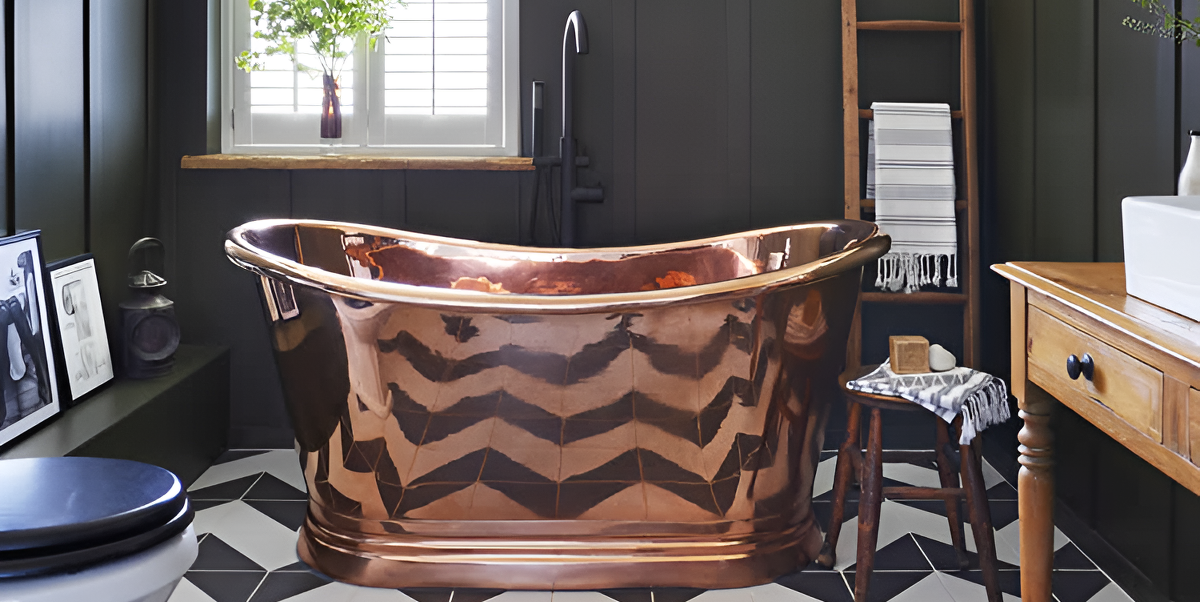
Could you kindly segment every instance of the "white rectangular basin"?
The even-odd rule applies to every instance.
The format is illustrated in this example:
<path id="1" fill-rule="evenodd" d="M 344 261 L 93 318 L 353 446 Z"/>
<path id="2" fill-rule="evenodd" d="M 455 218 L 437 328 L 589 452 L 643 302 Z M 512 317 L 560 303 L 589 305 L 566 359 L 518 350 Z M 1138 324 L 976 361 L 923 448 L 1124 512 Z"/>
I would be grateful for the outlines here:
<path id="1" fill-rule="evenodd" d="M 1164 308 L 1196 320 L 1200 320 L 1200 196 L 1148 196 L 1125 198 L 1122 203 L 1123 237 L 1127 293 Z"/>

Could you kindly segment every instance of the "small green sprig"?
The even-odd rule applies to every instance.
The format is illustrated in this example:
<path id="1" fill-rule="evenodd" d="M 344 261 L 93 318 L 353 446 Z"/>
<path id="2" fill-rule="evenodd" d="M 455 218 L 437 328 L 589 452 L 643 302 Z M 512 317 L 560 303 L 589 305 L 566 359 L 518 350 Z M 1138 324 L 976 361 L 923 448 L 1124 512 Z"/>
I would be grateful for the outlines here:
<path id="1" fill-rule="evenodd" d="M 351 53 L 347 46 L 360 36 L 366 36 L 371 50 L 390 22 L 388 11 L 393 5 L 406 6 L 402 0 L 248 0 L 255 29 L 252 37 L 268 41 L 268 46 L 261 52 L 246 50 L 235 58 L 236 66 L 248 72 L 264 69 L 263 59 L 267 56 L 287 55 L 299 69 L 306 72 L 319 71 L 337 77 Z M 309 41 L 319 62 L 319 67 L 303 65 L 297 61 L 297 43 L 300 39 Z"/>
<path id="2" fill-rule="evenodd" d="M 1138 32 L 1174 39 L 1178 42 L 1191 41 L 1200 47 L 1200 19 L 1192 20 L 1184 19 L 1175 14 L 1173 7 L 1166 6 L 1162 0 L 1131 0 L 1153 15 L 1153 22 L 1144 21 L 1127 16 L 1121 21 L 1124 25 Z"/>

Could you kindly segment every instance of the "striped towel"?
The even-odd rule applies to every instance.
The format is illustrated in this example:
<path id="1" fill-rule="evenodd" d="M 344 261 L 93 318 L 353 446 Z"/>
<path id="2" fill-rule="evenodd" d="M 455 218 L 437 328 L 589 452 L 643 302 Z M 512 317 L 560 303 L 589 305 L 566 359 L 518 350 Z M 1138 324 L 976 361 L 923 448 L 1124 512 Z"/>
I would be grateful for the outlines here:
<path id="1" fill-rule="evenodd" d="M 959 367 L 943 372 L 897 375 L 891 371 L 889 362 L 885 361 L 880 367 L 867 375 L 847 383 L 849 389 L 873 394 L 899 397 L 914 402 L 936 414 L 948 423 L 952 423 L 955 417 L 961 413 L 963 417 L 960 444 L 969 444 L 979 432 L 991 425 L 1002 423 L 1010 418 L 1010 411 L 1006 386 L 1002 380 L 991 375 L 964 367 Z"/>
<path id="2" fill-rule="evenodd" d="M 875 119 L 869 136 L 874 142 L 874 196 L 876 200 L 876 224 L 892 238 L 891 251 L 880 259 L 876 287 L 892 291 L 916 292 L 924 284 L 942 285 L 943 263 L 945 268 L 945 286 L 957 287 L 957 234 L 954 209 L 955 187 L 952 137 L 949 105 L 943 104 L 877 102 L 872 104 Z"/>

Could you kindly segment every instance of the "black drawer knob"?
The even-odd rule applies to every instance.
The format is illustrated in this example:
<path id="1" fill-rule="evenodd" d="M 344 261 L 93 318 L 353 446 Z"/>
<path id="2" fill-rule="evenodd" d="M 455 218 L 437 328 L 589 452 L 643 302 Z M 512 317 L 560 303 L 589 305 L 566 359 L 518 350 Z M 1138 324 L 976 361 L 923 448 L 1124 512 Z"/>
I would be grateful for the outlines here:
<path id="1" fill-rule="evenodd" d="M 1066 366 L 1068 376 L 1073 380 L 1077 380 L 1081 374 L 1089 382 L 1093 379 L 1095 367 L 1093 358 L 1089 353 L 1085 353 L 1082 359 L 1073 354 L 1068 357 Z"/>
<path id="2" fill-rule="evenodd" d="M 1083 377 L 1088 381 L 1092 381 L 1093 379 L 1095 367 L 1093 358 L 1087 353 L 1085 353 L 1080 361 L 1080 366 Z"/>

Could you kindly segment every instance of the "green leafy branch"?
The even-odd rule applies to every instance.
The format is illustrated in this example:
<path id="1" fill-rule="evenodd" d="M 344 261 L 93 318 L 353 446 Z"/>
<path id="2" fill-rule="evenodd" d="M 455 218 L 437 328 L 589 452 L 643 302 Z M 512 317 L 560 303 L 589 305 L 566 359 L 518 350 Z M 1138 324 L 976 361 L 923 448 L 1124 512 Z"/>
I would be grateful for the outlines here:
<path id="1" fill-rule="evenodd" d="M 393 5 L 406 6 L 401 0 L 248 0 L 254 27 L 253 37 L 267 41 L 267 47 L 262 52 L 247 50 L 234 58 L 238 67 L 248 72 L 265 68 L 263 59 L 268 56 L 288 56 L 299 69 L 306 72 L 317 71 L 313 67 L 300 64 L 297 59 L 297 46 L 302 39 L 309 42 L 317 58 L 321 72 L 337 77 L 350 54 L 353 42 L 361 36 L 367 36 L 369 47 L 373 50 L 378 38 L 391 22 L 388 11 Z"/>
<path id="2" fill-rule="evenodd" d="M 1124 25 L 1138 32 L 1173 39 L 1178 42 L 1191 41 L 1200 47 L 1200 19 L 1190 20 L 1185 19 L 1175 14 L 1173 7 L 1166 6 L 1162 0 L 1132 0 L 1153 16 L 1153 22 L 1144 21 L 1127 16 L 1121 21 Z"/>

